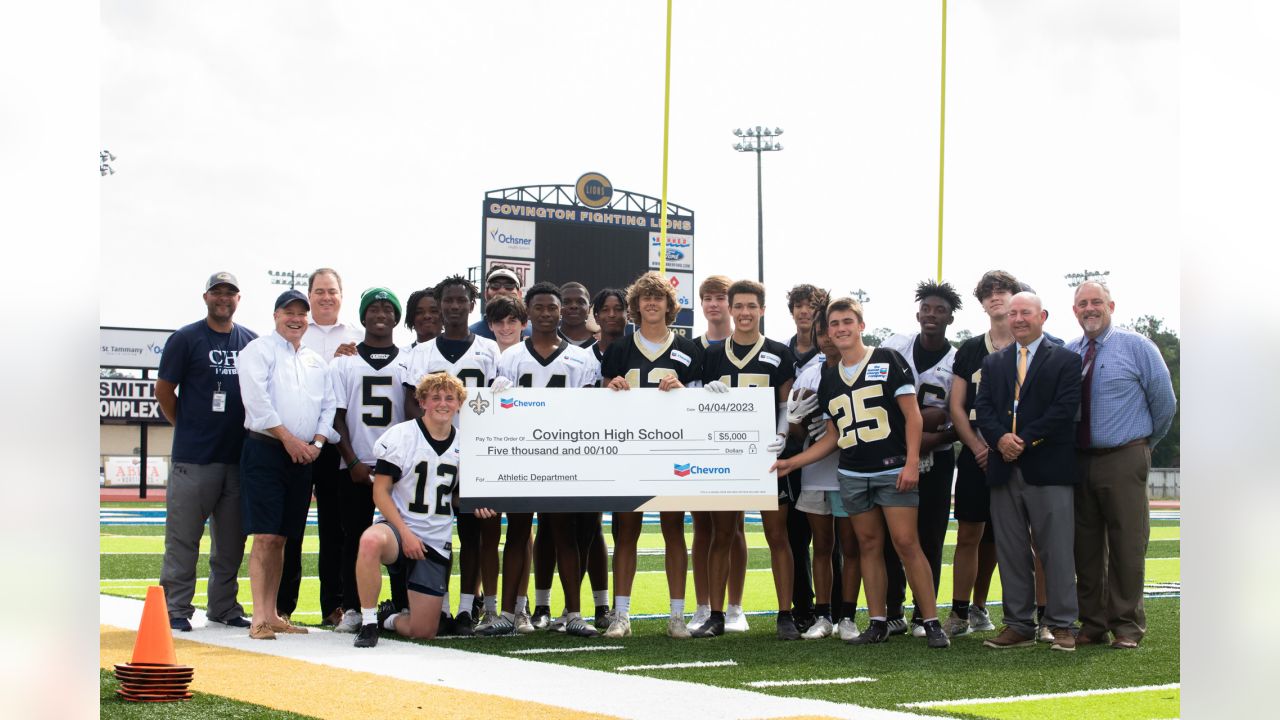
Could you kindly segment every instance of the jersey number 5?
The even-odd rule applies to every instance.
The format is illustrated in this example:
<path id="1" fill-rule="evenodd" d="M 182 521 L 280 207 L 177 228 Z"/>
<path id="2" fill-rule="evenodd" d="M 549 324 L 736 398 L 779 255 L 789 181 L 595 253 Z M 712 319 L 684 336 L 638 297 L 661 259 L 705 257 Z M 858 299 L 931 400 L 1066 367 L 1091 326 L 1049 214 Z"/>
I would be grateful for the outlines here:
<path id="1" fill-rule="evenodd" d="M 883 384 L 865 386 L 847 394 L 842 394 L 830 401 L 829 408 L 834 420 L 838 434 L 837 446 L 843 449 L 855 446 L 859 440 L 865 442 L 873 442 L 887 437 L 890 431 L 888 414 L 884 407 L 867 407 L 866 402 L 883 396 Z"/>
<path id="2" fill-rule="evenodd" d="M 391 424 L 393 412 L 393 403 L 389 397 L 375 394 L 374 388 L 383 386 L 390 388 L 393 384 L 393 378 L 385 376 L 363 376 L 361 404 L 366 411 L 362 413 L 361 418 L 365 425 L 371 427 L 384 427 Z M 377 415 L 369 411 L 377 411 Z"/>
<path id="3" fill-rule="evenodd" d="M 438 515 L 452 515 L 452 509 L 449 501 L 454 491 L 457 481 L 458 467 L 444 463 L 437 465 L 436 475 L 448 478 L 447 482 L 440 483 L 437 487 L 434 513 Z M 417 475 L 417 482 L 414 495 L 414 501 L 409 504 L 408 509 L 412 512 L 422 514 L 431 513 L 431 507 L 425 503 L 425 495 L 428 484 L 428 478 L 430 467 L 430 463 L 424 461 L 417 464 L 414 469 Z"/>

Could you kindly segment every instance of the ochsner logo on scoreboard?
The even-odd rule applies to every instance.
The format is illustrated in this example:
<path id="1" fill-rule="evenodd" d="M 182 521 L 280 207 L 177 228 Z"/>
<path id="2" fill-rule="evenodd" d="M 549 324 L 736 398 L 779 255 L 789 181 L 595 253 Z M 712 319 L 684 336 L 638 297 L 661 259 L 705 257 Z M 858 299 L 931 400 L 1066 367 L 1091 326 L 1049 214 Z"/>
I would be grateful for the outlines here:
<path id="1" fill-rule="evenodd" d="M 666 270 L 693 271 L 693 237 L 688 235 L 667 234 L 667 247 Z M 649 246 L 649 263 L 651 270 L 660 268 L 661 246 L 661 233 L 651 232 Z"/>
<path id="2" fill-rule="evenodd" d="M 534 258 L 536 243 L 536 223 L 531 221 L 496 218 L 487 218 L 486 223 L 486 255 L 506 257 Z"/>

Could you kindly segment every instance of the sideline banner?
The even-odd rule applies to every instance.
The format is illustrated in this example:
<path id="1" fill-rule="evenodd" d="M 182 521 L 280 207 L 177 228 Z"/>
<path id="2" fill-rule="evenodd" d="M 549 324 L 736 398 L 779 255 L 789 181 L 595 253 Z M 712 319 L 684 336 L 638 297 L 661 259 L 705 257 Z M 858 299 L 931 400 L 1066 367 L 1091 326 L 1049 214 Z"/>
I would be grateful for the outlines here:
<path id="1" fill-rule="evenodd" d="M 469 390 L 469 398 L 461 410 L 460 506 L 465 512 L 479 506 L 515 512 L 766 510 L 777 510 L 776 476 L 768 470 L 774 459 L 766 450 L 777 429 L 771 388 L 736 388 L 720 395 L 696 387 L 664 392 L 649 388 L 615 392 L 602 389 L 510 388 L 496 395 L 486 388 Z"/>

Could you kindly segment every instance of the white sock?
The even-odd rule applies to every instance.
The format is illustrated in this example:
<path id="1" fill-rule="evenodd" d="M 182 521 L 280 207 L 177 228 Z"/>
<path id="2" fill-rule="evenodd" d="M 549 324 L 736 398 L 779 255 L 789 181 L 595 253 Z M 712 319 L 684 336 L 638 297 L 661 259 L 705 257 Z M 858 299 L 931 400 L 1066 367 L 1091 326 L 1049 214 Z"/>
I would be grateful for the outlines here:
<path id="1" fill-rule="evenodd" d="M 578 610 L 573 612 L 565 612 L 565 618 L 566 622 L 573 620 L 575 618 L 581 618 L 581 614 Z"/>
<path id="2" fill-rule="evenodd" d="M 608 606 L 608 590 L 600 590 L 592 592 L 595 606 Z"/>
<path id="3" fill-rule="evenodd" d="M 618 616 L 629 616 L 630 596 L 615 596 L 615 610 Z"/>
<path id="4" fill-rule="evenodd" d="M 463 612 L 470 613 L 474 604 L 475 596 L 474 594 L 463 593 L 460 596 L 458 615 L 462 614 Z"/>
<path id="5" fill-rule="evenodd" d="M 485 612 L 489 614 L 496 613 L 497 611 L 497 597 L 493 595 L 484 596 L 483 604 Z"/>
<path id="6" fill-rule="evenodd" d="M 672 617 L 683 617 L 685 601 L 682 597 L 681 599 L 670 599 L 670 612 Z"/>
<path id="7" fill-rule="evenodd" d="M 527 611 L 528 599 L 526 595 L 522 595 L 517 597 L 515 604 L 515 613 L 524 613 Z"/>
<path id="8" fill-rule="evenodd" d="M 515 613 L 503 612 L 501 616 L 514 624 L 515 618 Z"/>
<path id="9" fill-rule="evenodd" d="M 695 615 L 700 613 L 705 614 L 709 613 L 711 609 L 709 604 L 699 604 L 696 606 Z"/>
<path id="10" fill-rule="evenodd" d="M 447 617 L 452 617 L 451 608 L 450 594 L 447 590 L 443 595 L 442 600 L 442 611 Z"/>
<path id="11" fill-rule="evenodd" d="M 535 589 L 535 607 L 549 607 L 551 589 Z"/>
<path id="12" fill-rule="evenodd" d="M 362 621 L 362 625 L 377 625 L 377 607 L 371 608 L 361 608 Z"/>
<path id="13" fill-rule="evenodd" d="M 885 616 L 873 616 L 868 619 L 872 621 L 876 621 L 887 622 L 887 617 Z"/>
<path id="14" fill-rule="evenodd" d="M 404 613 L 398 612 L 388 617 L 384 623 L 383 628 L 389 631 L 395 631 L 395 622 L 398 617 Z"/>
<path id="15" fill-rule="evenodd" d="M 922 621 L 924 623 L 935 622 L 939 619 L 936 616 L 931 618 L 927 618 Z"/>
<path id="16" fill-rule="evenodd" d="M 727 614 L 732 614 L 736 615 L 743 614 L 743 610 L 741 605 L 729 604 L 727 607 Z"/>

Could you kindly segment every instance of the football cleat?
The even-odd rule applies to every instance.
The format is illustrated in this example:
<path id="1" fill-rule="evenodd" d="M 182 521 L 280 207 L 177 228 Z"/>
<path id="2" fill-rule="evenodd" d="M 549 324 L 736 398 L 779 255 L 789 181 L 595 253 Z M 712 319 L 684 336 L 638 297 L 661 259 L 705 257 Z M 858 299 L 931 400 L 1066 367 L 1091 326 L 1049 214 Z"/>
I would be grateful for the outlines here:
<path id="1" fill-rule="evenodd" d="M 923 624 L 913 622 L 911 626 L 911 633 L 913 637 L 920 638 L 926 637 L 926 631 Z"/>
<path id="2" fill-rule="evenodd" d="M 794 640 L 800 638 L 800 633 L 793 618 L 788 615 L 779 615 L 776 622 L 778 638 L 782 640 Z"/>
<path id="3" fill-rule="evenodd" d="M 856 637 L 847 641 L 847 644 L 856 645 L 875 644 L 887 642 L 890 635 L 887 621 L 876 620 L 872 620 L 867 629 Z"/>
<path id="4" fill-rule="evenodd" d="M 487 618 L 488 623 L 483 623 L 474 629 L 474 634 L 478 636 L 488 637 L 511 634 L 516 628 L 515 623 L 511 620 L 500 614 L 494 614 Z"/>
<path id="5" fill-rule="evenodd" d="M 970 621 L 961 618 L 953 612 L 948 618 L 946 622 L 943 626 L 944 633 L 949 637 L 958 637 L 968 634 L 972 631 Z"/>
<path id="6" fill-rule="evenodd" d="M 792 616 L 798 631 L 802 633 L 814 624 L 817 617 L 812 608 L 795 608 L 792 612 Z"/>
<path id="7" fill-rule="evenodd" d="M 546 630 L 551 623 L 550 610 L 548 606 L 536 606 L 531 617 L 531 621 L 536 630 Z"/>
<path id="8" fill-rule="evenodd" d="M 547 630 L 551 632 L 565 633 L 568 619 L 563 613 L 562 615 L 552 620 L 547 626 Z"/>
<path id="9" fill-rule="evenodd" d="M 710 618 L 710 610 L 709 606 L 699 605 L 695 611 L 687 626 L 691 633 L 693 632 Z"/>
<path id="10" fill-rule="evenodd" d="M 598 630 L 605 630 L 612 621 L 612 614 L 607 605 L 598 605 L 595 610 L 594 625 Z"/>
<path id="11" fill-rule="evenodd" d="M 980 607 L 975 605 L 970 607 L 969 614 L 969 624 L 971 632 L 975 632 L 992 631 L 996 629 L 985 607 Z"/>
<path id="12" fill-rule="evenodd" d="M 375 647 L 379 639 L 379 626 L 375 624 L 364 624 L 360 628 L 353 642 L 354 647 L 360 648 Z"/>
<path id="13" fill-rule="evenodd" d="M 828 638 L 832 634 L 833 628 L 831 620 L 820 615 L 816 620 L 801 636 L 802 639 L 809 640 Z"/>
<path id="14" fill-rule="evenodd" d="M 529 615 L 525 612 L 521 612 L 516 614 L 514 626 L 517 634 L 531 634 L 537 631 L 532 623 Z"/>
<path id="15" fill-rule="evenodd" d="M 740 606 L 730 606 L 725 616 L 724 627 L 724 632 L 729 633 L 746 633 L 749 629 L 749 625 L 744 613 Z"/>
<path id="16" fill-rule="evenodd" d="M 393 601 L 389 600 L 384 600 L 377 606 L 377 624 L 379 628 L 385 628 L 385 623 L 388 618 L 396 613 Z"/>
<path id="17" fill-rule="evenodd" d="M 937 649 L 949 647 L 950 643 L 948 638 L 941 625 L 937 620 L 931 620 L 926 622 L 921 626 L 926 635 L 928 647 Z"/>
<path id="18" fill-rule="evenodd" d="M 362 626 L 362 614 L 356 610 L 347 610 L 343 615 L 341 620 L 334 628 L 334 632 L 345 633 L 356 633 Z"/>
<path id="19" fill-rule="evenodd" d="M 454 619 L 454 633 L 459 636 L 474 636 L 475 624 L 469 611 L 462 611 Z"/>
<path id="20" fill-rule="evenodd" d="M 691 633 L 687 626 L 683 616 L 672 616 L 668 618 L 667 627 L 667 636 L 677 639 L 687 639 L 691 637 Z"/>
<path id="21" fill-rule="evenodd" d="M 704 622 L 695 630 L 691 631 L 691 637 L 698 638 L 705 638 L 716 637 L 724 634 L 726 630 L 726 624 L 723 616 L 714 613 L 710 613 L 708 619 Z"/>
<path id="22" fill-rule="evenodd" d="M 563 624 L 564 632 L 569 635 L 577 637 L 596 637 L 600 634 L 593 625 L 579 616 L 575 616 Z"/>
<path id="23" fill-rule="evenodd" d="M 907 633 L 907 624 L 904 617 L 898 617 L 886 621 L 887 631 L 889 635 L 899 635 Z"/>
<path id="24" fill-rule="evenodd" d="M 848 641 L 859 637 L 860 632 L 855 622 L 849 618 L 841 618 L 837 625 L 835 635 L 839 640 Z"/>
<path id="25" fill-rule="evenodd" d="M 615 639 L 629 637 L 632 633 L 629 616 L 618 614 L 605 633 L 605 637 Z"/>

